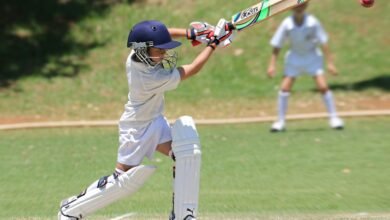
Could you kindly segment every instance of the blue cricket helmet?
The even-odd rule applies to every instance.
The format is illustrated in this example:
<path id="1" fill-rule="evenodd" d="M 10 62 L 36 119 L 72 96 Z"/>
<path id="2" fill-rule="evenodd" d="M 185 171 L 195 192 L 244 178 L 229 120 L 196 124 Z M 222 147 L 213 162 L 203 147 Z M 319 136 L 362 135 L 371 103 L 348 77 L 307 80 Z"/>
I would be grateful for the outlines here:
<path id="1" fill-rule="evenodd" d="M 146 20 L 148 21 L 143 21 L 135 25 L 130 31 L 128 36 L 127 47 L 132 47 L 136 43 L 146 43 L 146 46 L 158 48 L 163 49 L 172 49 L 177 47 L 181 45 L 181 43 L 177 41 L 173 41 L 168 31 L 168 30 L 164 24 L 158 21 L 154 20 Z"/>

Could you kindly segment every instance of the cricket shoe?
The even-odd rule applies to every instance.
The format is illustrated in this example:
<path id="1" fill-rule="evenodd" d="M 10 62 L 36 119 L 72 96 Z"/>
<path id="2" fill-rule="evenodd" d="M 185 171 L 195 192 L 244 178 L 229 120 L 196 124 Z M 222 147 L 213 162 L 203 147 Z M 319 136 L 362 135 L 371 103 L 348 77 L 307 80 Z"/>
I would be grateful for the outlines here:
<path id="1" fill-rule="evenodd" d="M 81 218 L 69 217 L 68 217 L 62 214 L 61 212 L 62 211 L 58 212 L 58 220 L 78 220 Z"/>
<path id="2" fill-rule="evenodd" d="M 193 213 L 190 214 L 183 218 L 185 219 L 182 220 L 196 220 L 196 218 L 191 214 Z M 169 217 L 169 220 L 175 220 L 175 215 L 173 211 L 174 210 L 172 210 Z"/>
<path id="3" fill-rule="evenodd" d="M 281 120 L 274 122 L 271 127 L 270 132 L 278 132 L 285 131 L 285 122 L 283 121 L 279 121 Z"/>
<path id="4" fill-rule="evenodd" d="M 182 220 L 196 220 L 196 218 L 195 217 L 191 215 L 192 216 L 187 216 Z M 171 215 L 169 218 L 169 220 L 175 220 L 174 216 L 173 219 Z"/>
<path id="5" fill-rule="evenodd" d="M 61 201 L 60 204 L 60 211 L 58 213 L 58 220 L 77 220 L 81 219 L 81 217 L 79 218 L 65 215 L 63 212 L 63 209 L 65 209 L 69 207 L 68 205 L 74 201 L 77 200 L 78 197 L 77 196 L 73 196 L 71 197 L 70 197 Z"/>
<path id="6" fill-rule="evenodd" d="M 169 220 L 175 220 L 175 215 L 173 210 L 172 210 L 169 216 Z"/>
<path id="7" fill-rule="evenodd" d="M 342 130 L 344 128 L 344 124 L 342 120 L 343 119 L 341 119 L 337 117 L 332 117 L 329 122 L 331 128 L 339 130 Z"/>

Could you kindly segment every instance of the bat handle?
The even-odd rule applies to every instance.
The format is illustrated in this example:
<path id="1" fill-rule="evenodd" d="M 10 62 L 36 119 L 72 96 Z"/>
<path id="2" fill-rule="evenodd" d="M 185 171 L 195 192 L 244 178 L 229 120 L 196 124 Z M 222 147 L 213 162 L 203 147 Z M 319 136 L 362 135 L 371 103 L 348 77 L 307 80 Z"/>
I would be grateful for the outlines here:
<path id="1" fill-rule="evenodd" d="M 228 22 L 226 25 L 226 29 L 229 30 L 235 30 L 236 29 L 232 22 Z"/>

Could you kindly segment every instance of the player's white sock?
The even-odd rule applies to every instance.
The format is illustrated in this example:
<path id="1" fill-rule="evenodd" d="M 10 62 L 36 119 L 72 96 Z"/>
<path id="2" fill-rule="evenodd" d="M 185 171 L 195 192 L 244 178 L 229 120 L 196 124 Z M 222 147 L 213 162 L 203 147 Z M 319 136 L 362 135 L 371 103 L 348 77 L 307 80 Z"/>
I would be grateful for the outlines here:
<path id="1" fill-rule="evenodd" d="M 290 95 L 290 92 L 279 91 L 278 104 L 278 120 L 281 121 L 285 121 L 285 116 L 287 111 L 288 103 L 288 99 Z"/>
<path id="2" fill-rule="evenodd" d="M 323 95 L 323 100 L 329 114 L 330 119 L 331 118 L 333 118 L 337 117 L 337 113 L 336 108 L 334 101 L 332 92 L 329 90 L 324 94 Z"/>

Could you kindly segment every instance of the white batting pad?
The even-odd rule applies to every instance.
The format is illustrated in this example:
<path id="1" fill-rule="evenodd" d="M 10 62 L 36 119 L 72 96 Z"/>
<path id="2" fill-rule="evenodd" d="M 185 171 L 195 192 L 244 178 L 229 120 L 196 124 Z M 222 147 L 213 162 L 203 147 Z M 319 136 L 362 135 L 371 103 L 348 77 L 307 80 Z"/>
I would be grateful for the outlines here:
<path id="1" fill-rule="evenodd" d="M 138 189 L 142 187 L 147 180 L 154 172 L 156 168 L 155 166 L 149 166 L 141 165 L 131 169 L 115 178 L 108 178 L 104 186 L 99 187 L 95 183 L 87 189 L 84 195 L 77 196 L 61 205 L 59 215 L 59 220 L 74 220 L 81 219 L 90 214 L 118 200 L 131 195 L 135 193 Z"/>
<path id="2" fill-rule="evenodd" d="M 201 147 L 199 137 L 193 119 L 189 116 L 182 116 L 172 125 L 172 149 L 176 159 L 176 164 L 174 186 L 174 220 L 195 219 L 197 215 L 198 209 L 199 187 L 201 159 Z"/>

